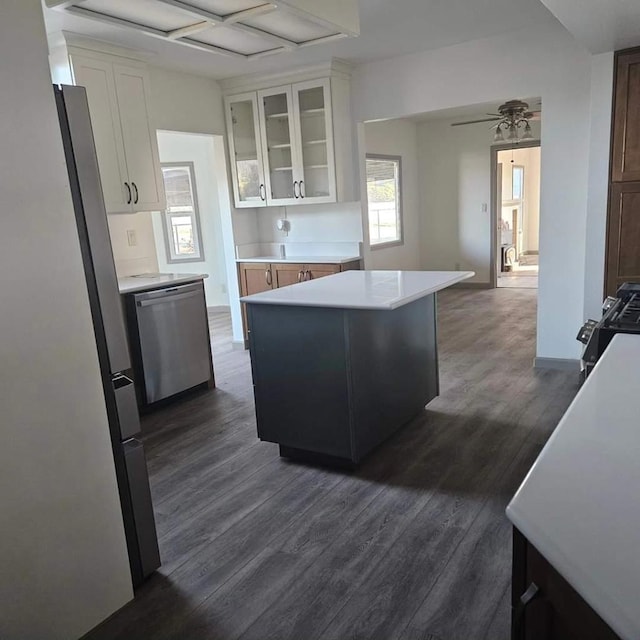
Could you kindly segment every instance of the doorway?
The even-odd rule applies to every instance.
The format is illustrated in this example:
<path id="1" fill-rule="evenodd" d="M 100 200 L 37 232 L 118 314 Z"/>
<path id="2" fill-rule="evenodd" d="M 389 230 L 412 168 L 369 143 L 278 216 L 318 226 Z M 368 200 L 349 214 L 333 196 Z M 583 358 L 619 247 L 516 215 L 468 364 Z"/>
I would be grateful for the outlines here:
<path id="1" fill-rule="evenodd" d="M 540 182 L 540 141 L 522 141 L 515 146 L 496 145 L 492 150 L 492 182 L 494 186 L 493 211 L 494 246 L 493 281 L 496 287 L 523 288 L 538 288 L 539 254 Z"/>

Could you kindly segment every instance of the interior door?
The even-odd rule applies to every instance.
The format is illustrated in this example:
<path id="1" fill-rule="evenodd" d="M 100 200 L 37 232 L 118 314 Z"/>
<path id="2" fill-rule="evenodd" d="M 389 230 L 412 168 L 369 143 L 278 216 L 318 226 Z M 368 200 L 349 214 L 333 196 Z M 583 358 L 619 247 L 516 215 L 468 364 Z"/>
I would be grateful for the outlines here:
<path id="1" fill-rule="evenodd" d="M 297 173 L 299 164 L 296 145 L 294 144 L 295 132 L 293 121 L 292 96 L 291 85 L 258 92 L 259 109 L 260 119 L 262 126 L 260 127 L 268 205 L 287 205 L 300 203 L 299 180 Z"/>
<path id="2" fill-rule="evenodd" d="M 330 83 L 328 79 L 296 83 L 292 87 L 295 133 L 295 144 L 300 162 L 294 177 L 298 182 L 301 201 L 312 203 L 336 202 L 336 185 Z"/>
<path id="3" fill-rule="evenodd" d="M 86 90 L 104 200 L 107 213 L 132 212 L 132 197 L 126 162 L 112 64 L 88 57 L 73 55 L 71 58 L 75 85 L 84 86 Z"/>
<path id="4" fill-rule="evenodd" d="M 235 205 L 239 208 L 249 207 L 253 208 L 266 206 L 266 189 L 262 154 L 259 131 L 258 108 L 258 101 L 256 92 L 252 92 L 226 98 L 226 107 L 227 129 L 229 133 L 229 145 Z"/>
<path id="5" fill-rule="evenodd" d="M 146 71 L 140 68 L 121 65 L 114 65 L 115 82 L 127 165 L 132 192 L 132 207 L 134 211 L 152 211 L 164 209 L 166 205 L 155 130 L 151 128 L 149 117 L 149 102 L 148 81 Z"/>

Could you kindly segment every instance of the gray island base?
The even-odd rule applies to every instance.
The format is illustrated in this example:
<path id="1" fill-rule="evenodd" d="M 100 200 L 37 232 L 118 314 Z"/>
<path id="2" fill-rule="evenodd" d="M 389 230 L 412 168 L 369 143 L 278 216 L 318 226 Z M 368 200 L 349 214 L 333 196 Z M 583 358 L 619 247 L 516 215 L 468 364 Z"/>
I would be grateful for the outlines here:
<path id="1" fill-rule="evenodd" d="M 469 272 L 365 272 L 343 273 L 287 287 L 274 297 L 276 290 L 243 298 L 247 308 L 258 435 L 261 440 L 278 443 L 283 457 L 344 467 L 354 467 L 371 451 L 422 410 L 439 393 L 435 291 L 473 275 Z"/>

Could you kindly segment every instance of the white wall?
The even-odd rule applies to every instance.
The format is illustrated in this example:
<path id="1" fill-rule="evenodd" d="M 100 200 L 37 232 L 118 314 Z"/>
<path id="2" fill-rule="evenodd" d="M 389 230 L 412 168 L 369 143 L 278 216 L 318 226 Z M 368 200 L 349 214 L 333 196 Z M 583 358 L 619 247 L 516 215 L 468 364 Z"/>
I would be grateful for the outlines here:
<path id="1" fill-rule="evenodd" d="M 460 118 L 453 120 L 437 120 L 420 123 L 417 129 L 422 212 L 420 230 L 422 249 L 422 268 L 428 270 L 470 270 L 477 273 L 469 282 L 489 283 L 490 279 L 491 217 L 489 208 L 490 196 L 490 148 L 491 136 L 486 124 L 476 124 L 463 127 L 451 127 L 451 122 L 459 122 Z M 483 204 L 487 205 L 487 210 L 483 212 Z"/>
<path id="2" fill-rule="evenodd" d="M 592 68 L 591 56 L 550 16 L 547 25 L 432 51 L 364 64 L 355 70 L 352 81 L 354 113 L 357 122 L 394 117 L 404 117 L 414 114 L 523 96 L 541 96 L 543 102 L 540 255 L 537 356 L 552 358 L 578 358 L 580 350 L 574 334 L 583 321 L 584 301 L 599 285 L 585 281 L 587 203 L 594 194 L 588 179 L 590 161 L 599 166 L 608 154 L 601 145 L 589 146 L 596 127 L 599 136 L 604 134 L 604 123 L 590 119 L 591 85 L 601 79 L 601 91 L 608 81 L 605 68 Z"/>
<path id="3" fill-rule="evenodd" d="M 360 191 L 363 195 L 362 208 L 363 232 L 365 236 L 364 250 L 365 268 L 370 269 L 401 269 L 414 270 L 420 268 L 420 220 L 421 214 L 418 172 L 417 126 L 414 122 L 406 120 L 394 120 L 364 124 L 364 144 L 366 153 L 401 156 L 402 180 L 401 204 L 403 223 L 403 242 L 401 246 L 371 249 L 368 240 L 368 225 L 366 193 L 366 180 L 362 180 Z M 365 153 L 361 158 L 361 163 L 365 163 Z"/>
<path id="4" fill-rule="evenodd" d="M 204 282 L 207 307 L 228 306 L 227 281 L 218 190 L 218 179 L 226 180 L 225 166 L 215 167 L 213 136 L 187 133 L 159 131 L 157 135 L 161 162 L 193 162 L 204 256 L 204 261 L 180 263 L 169 263 L 167 259 L 162 221 L 163 212 L 153 213 L 153 230 L 160 272 L 190 273 L 197 272 L 207 273 L 209 277 Z"/>
<path id="5" fill-rule="evenodd" d="M 159 266 L 153 232 L 152 215 L 149 211 L 130 214 L 108 214 L 108 222 L 116 270 L 119 277 L 129 276 L 144 273 L 157 273 Z M 129 245 L 128 234 L 131 230 L 135 235 L 135 244 Z"/>
<path id="6" fill-rule="evenodd" d="M 2 436 L 0 454 L 0 636 L 4 640 L 77 639 L 133 597 L 102 387 L 77 234 L 48 67 L 46 41 L 40 0 L 4 0 L 0 6 L 0 82 L 5 89 L 0 94 L 0 140 L 0 187 L 7 230 L 0 235 L 2 265 L 0 329 L 0 397 Z"/>
<path id="7" fill-rule="evenodd" d="M 606 53 L 592 57 L 591 72 L 592 81 L 590 103 L 589 174 L 588 172 L 589 198 L 587 207 L 587 223 L 584 277 L 585 296 L 584 303 L 584 317 L 598 319 L 601 314 L 601 306 L 603 301 L 606 230 L 606 217 L 608 194 L 610 136 L 612 100 L 612 87 L 614 70 L 613 63 L 613 53 Z"/>

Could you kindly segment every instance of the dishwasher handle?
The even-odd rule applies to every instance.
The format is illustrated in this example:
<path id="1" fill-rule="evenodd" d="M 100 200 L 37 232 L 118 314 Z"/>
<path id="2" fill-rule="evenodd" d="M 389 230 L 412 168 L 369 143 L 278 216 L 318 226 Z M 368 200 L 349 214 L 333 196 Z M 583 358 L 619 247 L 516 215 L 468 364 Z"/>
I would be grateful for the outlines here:
<path id="1" fill-rule="evenodd" d="M 165 304 L 169 302 L 185 299 L 193 297 L 197 297 L 201 295 L 201 291 L 197 290 L 191 292 L 185 293 L 181 293 L 174 295 L 169 294 L 165 296 L 148 299 L 138 300 L 136 302 L 137 306 L 143 307 L 160 304 Z"/>

